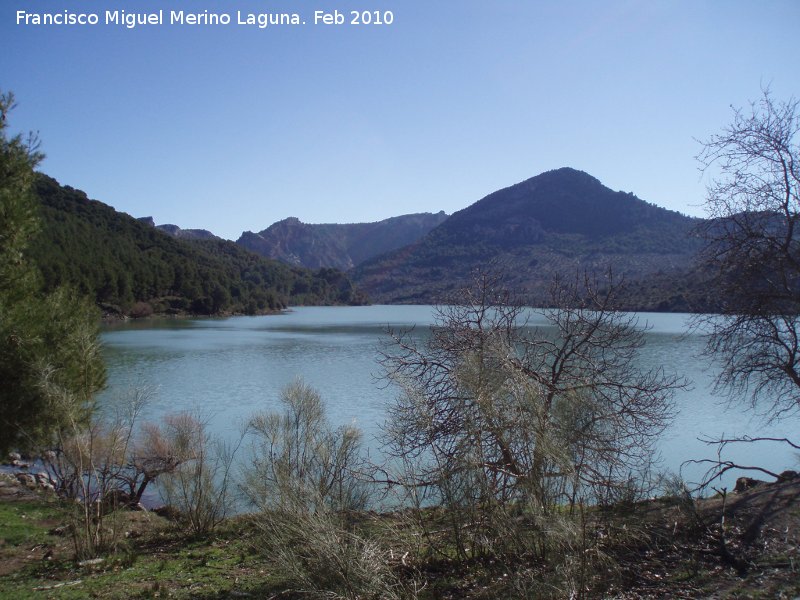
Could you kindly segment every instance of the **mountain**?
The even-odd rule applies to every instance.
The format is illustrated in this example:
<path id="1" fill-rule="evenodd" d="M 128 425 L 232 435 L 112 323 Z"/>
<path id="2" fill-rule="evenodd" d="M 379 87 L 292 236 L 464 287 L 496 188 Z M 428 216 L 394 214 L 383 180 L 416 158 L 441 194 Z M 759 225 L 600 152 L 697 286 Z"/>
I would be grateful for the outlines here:
<path id="1" fill-rule="evenodd" d="M 347 270 L 371 258 L 410 244 L 416 241 L 445 220 L 447 216 L 443 211 L 435 214 L 429 213 L 409 214 L 371 223 L 341 224 L 305 224 L 293 216 L 278 222 L 258 233 L 244 232 L 236 243 L 263 256 L 276 259 L 289 264 L 314 268 L 328 267 Z"/>
<path id="2" fill-rule="evenodd" d="M 541 303 L 546 301 L 547 286 L 554 276 L 573 277 L 578 273 L 601 275 L 611 267 L 616 279 L 624 278 L 631 286 L 626 305 L 636 309 L 684 310 L 699 301 L 695 289 L 685 286 L 689 272 L 699 282 L 702 278 L 692 271 L 691 263 L 700 243 L 690 235 L 699 220 L 650 204 L 629 193 L 611 191 L 590 175 L 570 167 L 547 172 L 489 195 L 452 216 L 413 244 L 367 261 L 353 271 L 353 278 L 374 302 L 401 303 L 426 303 L 441 300 L 468 281 L 474 269 L 492 263 L 502 268 L 514 289 L 524 290 L 527 302 Z"/>
<path id="3" fill-rule="evenodd" d="M 88 199 L 84 192 L 60 184 L 52 178 L 38 174 L 35 186 L 41 205 L 42 231 L 31 243 L 31 256 L 38 264 L 47 289 L 66 283 L 92 297 L 109 312 L 144 314 L 151 312 L 213 314 L 237 312 L 256 313 L 283 308 L 290 304 L 328 304 L 359 303 L 361 297 L 345 274 L 333 269 L 321 269 L 315 272 L 269 260 L 248 251 L 232 242 L 215 238 L 199 240 L 172 236 L 152 226 L 152 220 L 138 220 L 98 201 Z"/>
<path id="4" fill-rule="evenodd" d="M 173 237 L 186 239 L 215 240 L 223 239 L 204 229 L 181 229 L 178 225 L 170 224 L 156 225 L 152 216 L 136 218 L 139 222 L 155 228 Z"/>

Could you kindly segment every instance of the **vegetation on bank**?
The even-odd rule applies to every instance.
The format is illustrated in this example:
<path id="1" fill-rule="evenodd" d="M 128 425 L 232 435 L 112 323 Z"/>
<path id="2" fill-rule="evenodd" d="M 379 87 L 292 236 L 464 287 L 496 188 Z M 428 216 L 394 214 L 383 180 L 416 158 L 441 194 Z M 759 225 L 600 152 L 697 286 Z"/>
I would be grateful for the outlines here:
<path id="1" fill-rule="evenodd" d="M 590 275 L 550 281 L 546 331 L 528 328 L 520 304 L 493 273 L 483 273 L 448 302 L 424 343 L 398 331 L 382 353 L 387 376 L 401 390 L 386 423 L 388 463 L 375 465 L 362 450 L 360 432 L 353 426 L 334 428 L 327 421 L 321 395 L 299 381 L 283 391 L 281 411 L 254 415 L 236 444 L 222 444 L 194 414 L 166 415 L 160 423 L 139 423 L 143 394 L 135 391 L 126 410 L 102 415 L 93 402 L 104 381 L 93 309 L 76 295 L 41 273 L 29 252 L 29 238 L 37 226 L 33 168 L 40 158 L 35 141 L 5 135 L 5 117 L 14 99 L 2 94 L 0 265 L 0 345 L 3 373 L 0 449 L 29 448 L 41 462 L 42 472 L 17 476 L 26 488 L 49 490 L 46 502 L 0 504 L 2 594 L 72 597 L 283 597 L 400 599 L 458 597 L 485 598 L 563 598 L 721 595 L 798 593 L 797 561 L 800 483 L 796 472 L 775 473 L 776 481 L 732 497 L 724 488 L 716 498 L 698 502 L 679 482 L 652 473 L 653 442 L 671 418 L 671 395 L 684 381 L 662 369 L 642 370 L 635 358 L 644 341 L 633 317 L 619 312 L 618 288 L 610 274 L 602 283 Z M 752 402 L 775 420 L 798 410 L 797 343 L 797 287 L 795 223 L 797 195 L 795 102 L 775 109 L 766 96 L 766 116 L 736 121 L 729 136 L 708 144 L 732 168 L 733 184 L 716 187 L 712 198 L 729 207 L 744 195 L 762 193 L 765 180 L 784 192 L 783 222 L 730 218 L 731 228 L 709 241 L 722 284 L 737 277 L 737 307 L 710 336 L 712 350 L 726 362 L 718 383 L 733 393 L 750 388 L 779 392 L 772 403 Z M 135 256 L 151 256 L 156 262 L 130 263 L 136 286 L 155 297 L 175 292 L 177 271 L 163 268 L 161 239 L 134 231 Z M 166 522 L 145 511 L 131 511 L 156 481 L 170 508 Z M 725 260 L 739 247 L 737 233 L 745 233 L 754 264 Z M 245 517 L 228 518 L 234 495 L 242 497 L 253 511 Z M 0 497 L 25 495 L 21 485 L 2 480 Z M 735 465 L 721 460 L 711 465 L 708 483 Z M 107 270 L 110 294 L 130 290 Z M 86 200 L 75 204 L 96 217 L 105 209 Z M 753 132 L 773 143 L 754 155 Z M 130 222 L 98 219 L 99 230 Z M 718 445 L 753 442 L 746 437 L 718 441 Z"/>
<path id="2" fill-rule="evenodd" d="M 432 549 L 428 540 L 410 525 L 417 520 L 408 512 L 352 514 L 350 532 L 372 542 L 385 568 L 418 599 L 461 598 L 487 599 L 500 598 L 792 598 L 800 594 L 800 566 L 797 553 L 800 542 L 800 485 L 786 482 L 722 498 L 695 500 L 679 495 L 585 512 L 576 522 L 574 548 L 559 561 L 542 562 L 534 557 L 504 556 L 462 561 Z M 229 518 L 212 532 L 201 535 L 187 534 L 180 524 L 151 512 L 126 512 L 120 523 L 125 541 L 118 552 L 99 561 L 76 561 L 60 505 L 52 499 L 1 493 L 9 488 L 0 486 L 0 598 L 116 599 L 145 598 L 330 598 L 336 595 L 289 592 L 298 585 L 263 547 L 263 530 L 254 516 Z M 337 582 L 328 571 L 318 571 L 319 584 L 334 590 Z M 744 560 L 744 572 L 721 551 L 724 543 L 729 555 Z M 337 549 L 322 545 L 330 560 L 337 559 Z M 448 515 L 429 513 L 430 519 L 446 523 Z M 360 598 L 382 598 L 362 593 Z"/>
<path id="3" fill-rule="evenodd" d="M 365 458 L 358 429 L 328 424 L 321 395 L 300 381 L 284 390 L 281 410 L 253 416 L 239 443 L 223 447 L 190 415 L 167 416 L 162 423 L 136 427 L 135 417 L 92 420 L 89 428 L 62 429 L 55 455 L 45 456 L 46 476 L 61 499 L 51 501 L 60 526 L 49 530 L 64 536 L 25 545 L 26 560 L 9 553 L 17 567 L 0 580 L 17 598 L 44 591 L 51 597 L 254 597 L 379 599 L 496 598 L 702 597 L 712 590 L 790 592 L 797 588 L 798 482 L 788 473 L 784 483 L 748 492 L 749 505 L 727 498 L 698 502 L 674 479 L 655 480 L 648 468 L 649 443 L 669 413 L 669 391 L 681 383 L 658 372 L 640 372 L 631 361 L 640 339 L 624 315 L 605 309 L 610 298 L 595 295 L 592 307 L 562 308 L 547 313 L 562 335 L 545 337 L 517 327 L 518 308 L 488 278 L 445 311 L 423 349 L 401 336 L 385 350 L 390 377 L 406 384 L 390 419 L 389 434 L 395 461 L 377 466 Z M 172 507 L 166 521 L 148 512 L 127 510 L 139 499 L 134 492 L 157 479 Z M 244 499 L 252 512 L 243 517 L 225 517 L 234 495 Z M 553 288 L 564 307 L 574 304 L 578 283 Z M 656 489 L 666 498 L 646 500 Z M 404 507 L 376 513 L 379 506 Z M 231 469 L 235 455 L 242 470 Z"/>
<path id="4" fill-rule="evenodd" d="M 40 206 L 41 232 L 31 243 L 30 254 L 41 273 L 46 291 L 66 284 L 93 300 L 107 312 L 147 317 L 151 313 L 208 315 L 231 313 L 255 314 L 282 309 L 290 305 L 360 304 L 366 301 L 345 275 L 334 269 L 311 270 L 290 266 L 258 256 L 229 241 L 178 239 L 98 201 L 88 199 L 82 191 L 65 186 L 42 174 L 36 174 L 33 188 Z"/>

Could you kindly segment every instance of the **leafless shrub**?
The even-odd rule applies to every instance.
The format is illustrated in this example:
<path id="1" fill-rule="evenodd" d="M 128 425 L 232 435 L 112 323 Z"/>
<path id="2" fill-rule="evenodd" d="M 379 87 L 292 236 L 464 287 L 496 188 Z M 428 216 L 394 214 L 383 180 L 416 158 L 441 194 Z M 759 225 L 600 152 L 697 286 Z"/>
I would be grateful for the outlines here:
<path id="1" fill-rule="evenodd" d="M 800 106 L 795 97 L 783 102 L 775 100 L 768 89 L 764 89 L 760 98 L 745 109 L 734 109 L 732 122 L 719 133 L 704 141 L 698 159 L 702 171 L 716 171 L 717 175 L 709 185 L 705 205 L 710 217 L 697 231 L 706 243 L 702 257 L 703 265 L 711 275 L 711 288 L 722 304 L 719 315 L 698 315 L 694 324 L 707 335 L 706 353 L 720 366 L 715 390 L 727 395 L 731 403 L 744 404 L 770 423 L 800 413 Z M 703 489 L 729 470 L 756 470 L 776 475 L 762 466 L 738 464 L 724 458 L 722 454 L 728 444 L 780 441 L 743 435 L 704 441 L 716 447 L 717 458 L 698 461 L 710 466 L 699 486 Z M 791 447 L 797 447 L 797 440 L 782 439 Z"/>
<path id="2" fill-rule="evenodd" d="M 208 431 L 205 422 L 188 412 L 165 417 L 161 430 L 149 429 L 148 436 L 150 440 L 149 447 L 157 449 L 156 457 L 162 457 L 161 452 L 168 448 L 167 457 L 175 457 L 176 465 L 166 471 L 160 482 L 166 502 L 179 511 L 180 519 L 192 533 L 201 534 L 211 531 L 227 517 L 232 504 L 231 484 L 232 466 L 238 445 L 230 446 L 213 437 Z"/>
<path id="3" fill-rule="evenodd" d="M 154 310 L 152 305 L 147 302 L 140 301 L 135 303 L 131 308 L 129 312 L 132 318 L 145 318 L 153 315 Z"/>
<path id="4" fill-rule="evenodd" d="M 409 467 L 394 479 L 419 498 L 444 505 L 451 520 L 451 543 L 463 558 L 504 551 L 544 552 L 549 546 L 544 516 L 549 518 L 591 494 L 595 502 L 611 490 L 629 488 L 630 476 L 651 463 L 653 442 L 669 421 L 671 395 L 684 381 L 659 371 L 641 372 L 635 365 L 635 355 L 645 341 L 634 317 L 613 311 L 616 287 L 610 278 L 603 291 L 590 279 L 553 283 L 550 309 L 538 312 L 549 323 L 547 328 L 529 328 L 526 309 L 514 302 L 497 277 L 484 273 L 450 305 L 440 308 L 428 342 L 421 348 L 409 335 L 397 334 L 382 359 L 389 378 L 404 390 L 390 412 L 389 452 L 399 464 Z M 527 540 L 513 534 L 516 524 L 527 518 Z"/>
<path id="5" fill-rule="evenodd" d="M 130 504 L 131 498 L 123 486 L 131 469 L 129 458 L 133 444 L 134 428 L 147 394 L 139 391 L 134 393 L 125 411 L 117 413 L 113 419 L 102 419 L 94 414 L 87 425 L 83 419 L 72 418 L 60 429 L 55 447 L 43 454 L 48 471 L 57 493 L 68 500 L 67 504 L 76 556 L 80 558 L 91 558 L 104 551 L 115 551 L 121 537 L 115 513 L 116 509 Z"/>
<path id="6" fill-rule="evenodd" d="M 148 391 L 134 389 L 113 417 L 105 417 L 93 411 L 88 426 L 76 418 L 61 429 L 55 445 L 42 454 L 50 480 L 59 496 L 67 500 L 77 555 L 83 559 L 107 551 L 116 551 L 119 542 L 118 509 L 136 507 L 151 484 L 159 479 L 172 478 L 166 484 L 168 495 L 187 516 L 192 531 L 205 531 L 217 524 L 224 516 L 227 503 L 227 479 L 231 458 L 211 453 L 209 439 L 201 423 L 187 415 L 168 415 L 160 426 L 147 423 L 138 427 L 139 415 L 149 396 Z M 223 486 L 215 476 L 224 466 Z"/>
<path id="7" fill-rule="evenodd" d="M 359 510 L 365 508 L 369 495 L 369 487 L 365 480 L 366 463 L 361 456 L 361 432 L 351 425 L 334 429 L 328 424 L 321 397 L 315 390 L 298 380 L 283 391 L 281 401 L 286 409 L 282 412 L 258 414 L 250 420 L 248 431 L 250 440 L 250 467 L 245 470 L 243 489 L 250 502 L 262 510 L 281 510 L 306 512 Z"/>
<path id="8" fill-rule="evenodd" d="M 243 489 L 252 503 L 260 509 L 255 519 L 262 531 L 257 543 L 271 566 L 286 579 L 292 590 L 320 598 L 404 598 L 413 595 L 400 584 L 389 563 L 389 551 L 379 542 L 358 532 L 354 522 L 355 511 L 364 509 L 369 499 L 369 487 L 365 479 L 365 463 L 360 454 L 360 432 L 353 427 L 331 428 L 327 421 L 321 397 L 314 389 L 299 381 L 286 388 L 281 395 L 284 412 L 257 415 L 250 422 L 251 466 L 245 471 Z"/>

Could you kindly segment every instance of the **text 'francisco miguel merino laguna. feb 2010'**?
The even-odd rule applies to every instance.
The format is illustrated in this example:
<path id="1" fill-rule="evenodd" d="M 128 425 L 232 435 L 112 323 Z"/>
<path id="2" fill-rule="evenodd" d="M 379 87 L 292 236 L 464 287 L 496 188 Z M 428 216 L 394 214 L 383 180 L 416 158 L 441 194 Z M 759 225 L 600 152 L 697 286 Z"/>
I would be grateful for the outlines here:
<path id="1" fill-rule="evenodd" d="M 191 12 L 179 10 L 144 12 L 130 12 L 123 10 L 109 10 L 102 13 L 84 13 L 67 10 L 56 12 L 30 12 L 19 9 L 16 13 L 16 24 L 20 26 L 118 26 L 130 29 L 142 26 L 222 26 L 235 25 L 252 26 L 263 29 L 273 26 L 303 26 L 308 22 L 314 25 L 391 25 L 395 19 L 392 11 L 351 11 L 348 16 L 337 10 L 327 11 L 315 10 L 307 22 L 299 13 L 255 13 L 238 11 L 234 14 L 225 12 Z"/>

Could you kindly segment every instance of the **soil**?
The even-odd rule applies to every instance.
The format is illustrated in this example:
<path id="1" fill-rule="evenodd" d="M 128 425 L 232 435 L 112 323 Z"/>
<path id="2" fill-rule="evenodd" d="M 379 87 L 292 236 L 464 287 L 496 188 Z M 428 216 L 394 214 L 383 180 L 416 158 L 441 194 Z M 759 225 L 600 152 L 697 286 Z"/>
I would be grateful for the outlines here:
<path id="1" fill-rule="evenodd" d="M 615 598 L 619 600 L 661 598 L 707 598 L 711 599 L 762 598 L 800 599 L 800 477 L 783 483 L 763 484 L 749 490 L 702 499 L 682 498 L 661 498 L 625 506 L 615 506 L 600 516 L 600 521 L 608 524 L 607 542 L 601 548 L 607 556 L 608 573 L 595 572 L 581 597 Z M 443 577 L 450 582 L 431 582 L 437 598 L 507 598 L 509 589 L 498 583 L 500 577 L 511 577 L 530 572 L 527 566 L 519 564 L 516 572 L 493 574 L 483 566 L 471 573 L 469 565 L 462 565 L 447 573 L 426 573 L 433 577 Z M 13 576 L 30 564 L 69 558 L 72 551 L 68 536 L 48 535 L 46 543 L 13 547 L 0 540 L 0 577 Z M 0 502 L 32 501 L 42 496 L 19 484 L 12 476 L 0 475 Z M 145 541 L 155 525 L 150 512 L 131 515 L 130 534 Z M 230 577 L 253 577 L 253 566 L 241 565 L 241 572 L 231 571 Z M 157 552 L 168 554 L 176 549 L 164 547 Z M 47 523 L 57 532 L 57 522 Z"/>
<path id="2" fill-rule="evenodd" d="M 705 499 L 657 500 L 637 506 L 634 512 L 644 532 L 643 542 L 618 553 L 618 559 L 625 572 L 626 588 L 615 590 L 615 598 L 800 598 L 800 477 L 783 483 L 763 484 L 740 493 L 728 493 Z"/>

